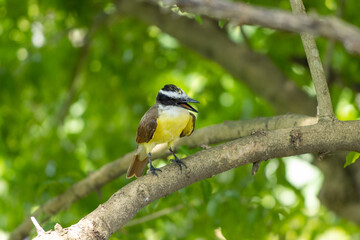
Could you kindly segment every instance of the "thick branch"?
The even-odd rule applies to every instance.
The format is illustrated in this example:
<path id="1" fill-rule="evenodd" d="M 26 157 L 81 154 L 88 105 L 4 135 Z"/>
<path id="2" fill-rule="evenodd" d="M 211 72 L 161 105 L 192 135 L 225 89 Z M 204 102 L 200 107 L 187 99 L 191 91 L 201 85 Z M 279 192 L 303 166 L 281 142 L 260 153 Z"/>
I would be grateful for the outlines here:
<path id="1" fill-rule="evenodd" d="M 318 115 L 320 119 L 326 118 L 331 119 L 335 117 L 334 114 L 331 101 L 329 90 L 326 79 L 319 53 L 314 37 L 308 33 L 300 33 L 301 38 L 305 51 L 308 63 L 313 81 L 315 88 L 318 105 Z M 306 16 L 305 8 L 303 4 L 302 0 L 290 0 L 291 5 L 294 13 L 300 16 Z"/>
<path id="2" fill-rule="evenodd" d="M 229 121 L 219 124 L 210 126 L 196 130 L 190 137 L 183 138 L 175 144 L 176 146 L 185 145 L 192 147 L 199 147 L 202 145 L 208 145 L 227 141 L 250 135 L 253 129 L 257 129 L 261 128 L 267 130 L 272 130 L 282 128 L 287 128 L 295 126 L 303 126 L 317 123 L 317 118 L 291 114 L 268 118 L 260 118 L 242 121 Z M 92 192 L 95 191 L 125 173 L 131 160 L 133 153 L 131 152 L 118 159 L 105 165 L 97 171 L 93 173 L 86 178 L 77 183 L 60 195 L 47 201 L 44 205 L 37 209 L 32 215 L 42 221 L 46 220 L 51 216 L 56 214 L 61 210 L 67 208 L 76 201 L 83 198 Z M 18 228 L 14 230 L 10 238 L 12 240 L 22 240 L 28 235 L 32 228 L 32 224 L 30 219 L 26 219 Z M 162 147 L 152 154 L 154 158 L 166 157 L 169 153 L 166 147 Z"/>
<path id="3" fill-rule="evenodd" d="M 237 24 L 242 24 L 257 25 L 270 28 L 295 32 L 306 32 L 311 34 L 318 35 L 341 42 L 348 51 L 360 54 L 360 31 L 358 28 L 335 17 L 323 17 L 307 16 L 293 15 L 289 12 L 285 11 L 254 6 L 241 2 L 233 2 L 218 0 L 165 0 L 164 2 L 168 4 L 176 4 L 180 9 L 191 13 L 200 14 L 216 18 L 217 19 L 228 19 Z"/>
<path id="4" fill-rule="evenodd" d="M 161 174 L 157 177 L 150 174 L 142 177 L 128 184 L 117 192 L 107 201 L 77 223 L 68 228 L 48 232 L 34 239 L 49 239 L 54 236 L 60 239 L 71 239 L 75 236 L 79 239 L 107 239 L 116 231 L 127 223 L 139 210 L 157 199 L 164 197 L 176 191 L 200 180 L 211 177 L 224 171 L 244 165 L 273 158 L 282 157 L 306 153 L 346 150 L 353 150 L 360 151 L 360 121 L 349 122 L 329 121 L 323 121 L 315 125 L 276 130 L 257 135 L 253 135 L 235 140 L 197 153 L 189 157 L 185 160 L 188 167 L 186 171 L 181 174 L 179 170 L 168 165 L 162 168 Z"/>

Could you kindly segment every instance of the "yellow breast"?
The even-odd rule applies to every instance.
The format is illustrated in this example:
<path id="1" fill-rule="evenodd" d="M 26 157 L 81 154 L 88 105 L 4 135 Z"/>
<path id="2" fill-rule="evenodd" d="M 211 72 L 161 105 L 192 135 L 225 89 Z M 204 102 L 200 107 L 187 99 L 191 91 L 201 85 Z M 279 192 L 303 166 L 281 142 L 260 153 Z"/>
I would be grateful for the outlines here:
<path id="1" fill-rule="evenodd" d="M 156 144 L 163 143 L 167 143 L 171 144 L 175 140 L 180 137 L 180 135 L 187 125 L 189 121 L 192 121 L 191 117 L 188 111 L 184 109 L 177 107 L 170 107 L 159 111 L 159 115 L 157 121 L 157 127 L 155 132 L 151 141 Z"/>

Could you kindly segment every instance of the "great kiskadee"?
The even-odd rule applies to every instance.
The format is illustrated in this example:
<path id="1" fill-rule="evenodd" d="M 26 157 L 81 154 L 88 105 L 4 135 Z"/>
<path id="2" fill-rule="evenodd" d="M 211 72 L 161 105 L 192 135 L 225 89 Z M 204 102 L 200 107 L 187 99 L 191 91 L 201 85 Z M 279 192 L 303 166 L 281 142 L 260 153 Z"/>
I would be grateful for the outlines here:
<path id="1" fill-rule="evenodd" d="M 127 172 L 127 178 L 130 178 L 134 176 L 139 177 L 143 175 L 147 162 L 150 161 L 150 172 L 155 175 L 157 175 L 156 171 L 161 171 L 160 169 L 153 167 L 151 159 L 151 152 L 157 144 L 167 143 L 170 151 L 174 157 L 172 161 L 182 169 L 182 165 L 186 167 L 186 166 L 175 154 L 173 150 L 173 142 L 179 138 L 190 135 L 194 131 L 195 125 L 195 115 L 188 111 L 198 112 L 187 103 L 199 103 L 199 102 L 187 96 L 183 90 L 174 85 L 170 84 L 164 86 L 159 92 L 156 99 L 156 103 L 145 113 L 140 122 L 137 131 L 136 141 L 138 146 L 134 155 L 131 163 Z"/>

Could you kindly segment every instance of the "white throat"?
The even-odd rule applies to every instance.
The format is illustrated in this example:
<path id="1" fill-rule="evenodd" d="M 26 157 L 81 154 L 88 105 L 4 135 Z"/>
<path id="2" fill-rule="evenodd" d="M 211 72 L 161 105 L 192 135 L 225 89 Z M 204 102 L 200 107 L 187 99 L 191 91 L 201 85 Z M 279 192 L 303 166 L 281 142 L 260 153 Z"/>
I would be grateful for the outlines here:
<path id="1" fill-rule="evenodd" d="M 180 115 L 186 113 L 188 114 L 188 110 L 185 109 L 179 106 L 169 105 L 167 105 L 159 104 L 159 113 L 160 115 L 163 114 L 175 116 Z"/>

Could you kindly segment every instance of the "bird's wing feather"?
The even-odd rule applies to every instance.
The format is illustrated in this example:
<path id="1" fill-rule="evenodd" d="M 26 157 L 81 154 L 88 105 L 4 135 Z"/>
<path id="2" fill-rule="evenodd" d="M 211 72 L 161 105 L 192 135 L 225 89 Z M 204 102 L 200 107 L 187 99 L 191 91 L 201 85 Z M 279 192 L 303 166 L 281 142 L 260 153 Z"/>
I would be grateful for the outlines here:
<path id="1" fill-rule="evenodd" d="M 158 109 L 158 105 L 155 105 L 149 109 L 144 115 L 141 120 L 138 127 L 136 139 L 136 142 L 139 143 L 149 142 L 152 138 L 157 126 Z"/>

